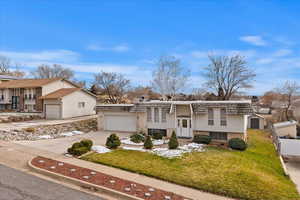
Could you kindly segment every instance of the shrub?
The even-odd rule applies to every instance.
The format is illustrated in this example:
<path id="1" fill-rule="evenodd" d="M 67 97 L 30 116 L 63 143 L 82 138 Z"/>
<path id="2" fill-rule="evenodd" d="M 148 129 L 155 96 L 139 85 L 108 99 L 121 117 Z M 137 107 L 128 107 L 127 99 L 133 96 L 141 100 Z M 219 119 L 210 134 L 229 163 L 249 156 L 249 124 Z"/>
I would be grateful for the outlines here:
<path id="1" fill-rule="evenodd" d="M 145 136 L 139 133 L 136 133 L 130 136 L 130 140 L 135 143 L 138 143 L 146 141 L 145 140 Z"/>
<path id="2" fill-rule="evenodd" d="M 107 138 L 106 142 L 106 146 L 110 149 L 114 149 L 118 148 L 121 144 L 119 137 L 115 134 L 114 133 L 112 134 Z"/>
<path id="3" fill-rule="evenodd" d="M 211 137 L 207 135 L 195 135 L 193 139 L 194 144 L 195 143 L 202 144 L 209 144 L 211 141 Z"/>
<path id="4" fill-rule="evenodd" d="M 75 142 L 72 146 L 71 148 L 74 149 L 82 147 L 82 144 L 79 142 Z"/>
<path id="5" fill-rule="evenodd" d="M 93 144 L 92 140 L 86 139 L 84 140 L 83 140 L 80 142 L 81 146 L 87 147 L 89 151 L 90 149 L 91 151 L 91 147 L 93 146 Z"/>
<path id="6" fill-rule="evenodd" d="M 69 153 L 76 156 L 80 156 L 90 151 L 89 150 L 87 147 L 83 146 L 81 147 L 73 149 L 71 148 L 68 149 L 68 153 Z"/>
<path id="7" fill-rule="evenodd" d="M 150 135 L 146 136 L 146 139 L 144 143 L 144 148 L 147 149 L 152 149 L 153 148 L 153 144 L 150 136 L 148 136 Z"/>
<path id="8" fill-rule="evenodd" d="M 239 138 L 232 138 L 231 140 L 230 138 L 228 145 L 229 143 L 229 147 L 236 150 L 240 150 L 242 151 L 246 150 L 247 146 L 247 145 L 244 140 L 243 140 Z"/>
<path id="9" fill-rule="evenodd" d="M 83 140 L 80 142 L 76 142 L 71 146 L 73 147 L 68 148 L 67 151 L 70 155 L 71 154 L 77 156 L 79 156 L 86 153 L 90 151 L 91 147 L 90 145 L 92 141 L 87 140 Z"/>
<path id="10" fill-rule="evenodd" d="M 153 139 L 158 140 L 162 139 L 163 137 L 163 135 L 159 132 L 154 132 L 152 136 Z"/>
<path id="11" fill-rule="evenodd" d="M 179 146 L 177 138 L 175 131 L 174 132 L 173 130 L 172 135 L 170 139 L 168 145 L 170 150 L 171 149 L 175 149 Z"/>

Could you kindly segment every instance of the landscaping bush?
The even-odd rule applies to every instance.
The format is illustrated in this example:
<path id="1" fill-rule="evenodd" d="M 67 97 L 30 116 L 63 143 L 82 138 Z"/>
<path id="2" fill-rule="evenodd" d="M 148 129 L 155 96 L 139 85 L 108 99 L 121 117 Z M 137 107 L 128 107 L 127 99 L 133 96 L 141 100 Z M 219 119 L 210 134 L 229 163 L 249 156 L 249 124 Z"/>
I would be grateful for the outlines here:
<path id="1" fill-rule="evenodd" d="M 93 143 L 92 140 L 86 139 L 84 140 L 83 140 L 80 142 L 81 146 L 87 147 L 90 152 L 92 145 L 93 147 Z"/>
<path id="2" fill-rule="evenodd" d="M 146 141 L 145 140 L 145 136 L 139 133 L 136 133 L 130 136 L 130 140 L 135 143 L 138 143 Z"/>
<path id="3" fill-rule="evenodd" d="M 232 138 L 231 140 L 230 138 L 228 145 L 229 143 L 229 147 L 236 150 L 240 150 L 242 151 L 246 150 L 247 146 L 247 145 L 244 140 L 243 140 L 239 138 Z"/>
<path id="4" fill-rule="evenodd" d="M 162 134 L 159 132 L 154 132 L 152 136 L 153 139 L 157 140 L 161 140 L 163 138 L 163 134 Z"/>
<path id="5" fill-rule="evenodd" d="M 73 146 L 67 149 L 68 153 L 72 155 L 79 156 L 84 154 L 90 151 L 91 150 L 92 142 L 91 140 L 83 140 L 80 142 L 76 142 L 72 145 Z"/>
<path id="6" fill-rule="evenodd" d="M 211 141 L 211 137 L 207 135 L 195 135 L 193 139 L 194 144 L 195 143 L 202 144 L 209 144 Z"/>
<path id="7" fill-rule="evenodd" d="M 107 138 L 106 142 L 106 146 L 110 149 L 114 149 L 118 148 L 121 144 L 119 137 L 115 134 L 114 133 L 112 134 Z"/>
<path id="8" fill-rule="evenodd" d="M 75 142 L 72 146 L 71 148 L 74 149 L 82 147 L 82 144 L 79 142 Z"/>
<path id="9" fill-rule="evenodd" d="M 90 151 L 89 150 L 87 147 L 83 146 L 82 147 L 76 148 L 72 149 L 74 148 L 70 148 L 68 149 L 68 153 L 69 153 L 76 156 L 80 156 Z"/>
<path id="10" fill-rule="evenodd" d="M 152 149 L 153 148 L 153 144 L 150 136 L 148 136 L 150 135 L 146 136 L 146 139 L 144 143 L 144 148 L 147 149 Z"/>
<path id="11" fill-rule="evenodd" d="M 169 149 L 176 149 L 179 145 L 175 131 L 174 132 L 173 130 L 172 135 L 169 141 L 168 145 Z"/>

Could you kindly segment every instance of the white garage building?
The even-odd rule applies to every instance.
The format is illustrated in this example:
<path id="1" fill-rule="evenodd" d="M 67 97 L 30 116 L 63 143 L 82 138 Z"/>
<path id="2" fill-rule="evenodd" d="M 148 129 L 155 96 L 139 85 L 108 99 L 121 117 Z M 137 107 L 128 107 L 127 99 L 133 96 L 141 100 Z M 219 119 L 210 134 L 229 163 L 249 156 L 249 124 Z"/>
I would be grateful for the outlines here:
<path id="1" fill-rule="evenodd" d="M 255 129 L 264 129 L 265 125 L 266 125 L 266 121 L 264 117 L 258 114 L 254 113 L 253 114 L 248 116 L 248 128 Z"/>
<path id="2" fill-rule="evenodd" d="M 95 114 L 96 98 L 93 94 L 83 89 L 79 88 L 62 88 L 58 90 L 41 97 L 40 98 L 44 100 L 44 111 L 46 119 L 62 119 L 83 116 Z"/>

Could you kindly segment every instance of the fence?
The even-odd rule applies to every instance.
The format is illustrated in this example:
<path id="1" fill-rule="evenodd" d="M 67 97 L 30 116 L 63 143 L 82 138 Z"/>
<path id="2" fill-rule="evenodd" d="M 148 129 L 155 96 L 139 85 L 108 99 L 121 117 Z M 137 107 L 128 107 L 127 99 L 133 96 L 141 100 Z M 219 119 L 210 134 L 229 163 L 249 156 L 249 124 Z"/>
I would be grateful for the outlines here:
<path id="1" fill-rule="evenodd" d="M 291 156 L 300 157 L 300 140 L 298 139 L 291 139 L 281 138 L 277 136 L 276 131 L 272 126 L 271 130 L 273 142 L 277 151 L 279 155 L 286 156 Z"/>
<path id="2" fill-rule="evenodd" d="M 271 129 L 272 139 L 276 149 L 279 155 L 280 153 L 281 155 L 281 146 L 280 139 L 276 133 L 276 132 L 273 126 L 271 126 L 270 129 Z"/>

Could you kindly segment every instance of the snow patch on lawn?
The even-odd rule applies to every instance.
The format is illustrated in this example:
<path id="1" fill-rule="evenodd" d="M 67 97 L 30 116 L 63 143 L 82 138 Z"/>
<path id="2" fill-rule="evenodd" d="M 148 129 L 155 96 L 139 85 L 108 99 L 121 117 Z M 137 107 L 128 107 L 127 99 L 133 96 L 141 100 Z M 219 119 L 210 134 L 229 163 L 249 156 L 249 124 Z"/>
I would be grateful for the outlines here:
<path id="1" fill-rule="evenodd" d="M 151 150 L 147 150 L 142 147 L 135 147 L 123 146 L 122 148 L 126 150 L 132 150 L 144 152 L 148 152 L 153 153 L 160 156 L 168 158 L 180 157 L 181 156 L 185 153 L 190 153 L 194 151 L 197 152 L 201 152 L 205 151 L 204 146 L 203 144 L 191 143 L 187 144 L 182 146 L 180 146 L 176 149 L 160 148 L 155 148 Z"/>
<path id="2" fill-rule="evenodd" d="M 84 133 L 85 132 L 79 131 L 73 131 L 69 132 L 65 132 L 60 134 L 61 136 L 68 137 L 76 135 L 80 135 Z"/>
<path id="3" fill-rule="evenodd" d="M 122 149 L 127 150 L 132 150 L 146 152 L 147 150 L 142 147 L 133 147 L 125 146 L 123 147 L 122 148 Z"/>
<path id="4" fill-rule="evenodd" d="M 99 153 L 107 153 L 111 151 L 111 150 L 103 146 L 99 145 L 93 145 L 91 149 L 91 150 L 96 152 Z"/>
<path id="5" fill-rule="evenodd" d="M 123 144 L 130 145 L 143 146 L 143 142 L 139 143 L 135 143 L 130 140 L 130 138 L 123 138 L 125 139 L 121 139 L 121 143 Z"/>
<path id="6" fill-rule="evenodd" d="M 137 143 L 132 142 L 130 139 L 131 138 L 123 138 L 125 139 L 121 139 L 121 143 L 123 144 L 130 145 L 139 146 L 143 146 L 144 143 L 143 142 Z M 152 140 L 153 145 L 160 145 L 167 144 L 169 140 Z"/>
<path id="7" fill-rule="evenodd" d="M 52 136 L 50 135 L 41 135 L 36 137 L 39 139 L 52 139 Z"/>

